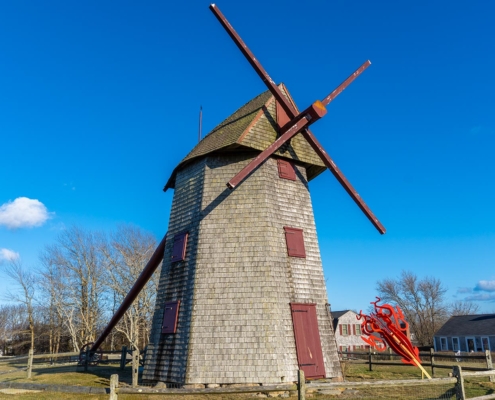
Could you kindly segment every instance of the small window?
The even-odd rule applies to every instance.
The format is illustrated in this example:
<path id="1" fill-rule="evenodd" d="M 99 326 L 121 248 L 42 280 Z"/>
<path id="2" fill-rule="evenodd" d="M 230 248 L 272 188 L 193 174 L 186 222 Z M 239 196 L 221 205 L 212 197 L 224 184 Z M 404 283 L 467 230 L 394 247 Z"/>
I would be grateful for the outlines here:
<path id="1" fill-rule="evenodd" d="M 445 351 L 448 350 L 448 346 L 447 339 L 446 337 L 441 337 L 440 339 L 441 347 L 441 351 Z"/>
<path id="2" fill-rule="evenodd" d="M 342 336 L 347 336 L 351 334 L 350 332 L 351 326 L 350 324 L 341 324 L 340 327 L 340 332 Z"/>
<path id="3" fill-rule="evenodd" d="M 188 234 L 187 232 L 181 232 L 183 233 L 176 234 L 174 237 L 173 247 L 172 254 L 172 262 L 174 262 L 183 261 L 185 257 L 187 244 Z"/>
<path id="4" fill-rule="evenodd" d="M 288 255 L 292 257 L 306 258 L 305 248 L 304 245 L 303 230 L 295 228 L 288 227 L 284 227 L 285 232 Z"/>
<path id="5" fill-rule="evenodd" d="M 176 333 L 178 316 L 180 301 L 165 302 L 164 309 L 162 328 L 162 333 Z"/>
<path id="6" fill-rule="evenodd" d="M 355 330 L 354 334 L 357 335 L 361 336 L 362 335 L 361 328 L 361 324 L 355 324 Z"/>
<path id="7" fill-rule="evenodd" d="M 294 181 L 296 180 L 296 176 L 295 169 L 292 163 L 286 160 L 278 159 L 277 160 L 278 170 L 280 178 Z"/>
<path id="8" fill-rule="evenodd" d="M 460 351 L 460 345 L 459 338 L 457 337 L 453 337 L 452 340 L 453 351 L 458 352 L 456 351 Z"/>

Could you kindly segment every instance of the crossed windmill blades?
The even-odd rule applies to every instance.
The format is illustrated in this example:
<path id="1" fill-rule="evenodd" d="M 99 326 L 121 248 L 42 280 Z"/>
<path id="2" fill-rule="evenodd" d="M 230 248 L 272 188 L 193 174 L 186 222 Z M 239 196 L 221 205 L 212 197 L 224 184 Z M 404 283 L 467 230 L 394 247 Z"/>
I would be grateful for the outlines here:
<path id="1" fill-rule="evenodd" d="M 317 100 L 303 111 L 299 113 L 287 99 L 250 50 L 215 4 L 211 4 L 209 8 L 213 13 L 270 91 L 291 120 L 281 127 L 278 139 L 263 151 L 226 184 L 232 190 L 239 184 L 270 156 L 297 134 L 301 133 L 317 154 L 362 211 L 380 233 L 384 234 L 386 230 L 340 170 L 308 128 L 327 113 L 326 106 L 333 100 L 371 64 L 369 60 L 364 63 L 351 75 L 326 97 L 322 101 Z"/>

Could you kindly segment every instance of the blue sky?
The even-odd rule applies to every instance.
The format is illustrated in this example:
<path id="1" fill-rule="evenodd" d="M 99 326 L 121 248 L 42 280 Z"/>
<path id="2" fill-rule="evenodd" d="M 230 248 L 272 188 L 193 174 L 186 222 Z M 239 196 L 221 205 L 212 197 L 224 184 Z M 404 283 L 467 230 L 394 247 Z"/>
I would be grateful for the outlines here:
<path id="1" fill-rule="evenodd" d="M 381 237 L 328 171 L 311 182 L 310 187 L 332 309 L 365 309 L 374 298 L 376 280 L 399 276 L 402 268 L 441 279 L 448 288 L 448 300 L 476 299 L 484 312 L 495 312 L 495 170 L 493 163 L 495 144 L 495 79 L 492 67 L 495 63 L 493 21 L 495 3 L 483 1 L 459 2 L 272 1 L 251 0 L 216 3 L 276 82 L 284 82 L 301 109 L 326 95 L 368 58 L 373 64 L 328 107 L 328 114 L 311 129 L 387 229 Z M 175 165 L 197 144 L 198 108 L 203 105 L 203 127 L 205 133 L 265 88 L 203 1 L 95 2 L 19 1 L 3 3 L 0 23 L 0 259 L 20 256 L 26 266 L 36 268 L 39 251 L 53 242 L 63 228 L 73 224 L 92 230 L 111 230 L 121 223 L 133 223 L 161 238 L 166 231 L 173 192 L 161 191 Z M 0 292 L 9 285 L 2 279 Z"/>

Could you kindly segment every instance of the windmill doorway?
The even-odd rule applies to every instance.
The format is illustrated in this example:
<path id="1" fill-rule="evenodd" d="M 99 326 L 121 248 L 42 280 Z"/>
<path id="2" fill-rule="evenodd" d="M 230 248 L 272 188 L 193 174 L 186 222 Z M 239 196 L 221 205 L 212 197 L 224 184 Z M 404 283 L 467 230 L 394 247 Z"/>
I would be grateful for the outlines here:
<path id="1" fill-rule="evenodd" d="M 299 368 L 304 372 L 306 378 L 312 379 L 325 378 L 325 371 L 322 351 L 317 319 L 316 308 L 315 304 L 290 303 L 295 338 L 296 350 Z"/>

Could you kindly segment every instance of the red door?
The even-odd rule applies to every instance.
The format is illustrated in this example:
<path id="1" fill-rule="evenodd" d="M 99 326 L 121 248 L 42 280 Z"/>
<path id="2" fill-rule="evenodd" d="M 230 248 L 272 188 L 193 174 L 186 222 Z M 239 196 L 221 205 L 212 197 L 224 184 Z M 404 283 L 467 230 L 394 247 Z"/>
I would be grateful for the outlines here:
<path id="1" fill-rule="evenodd" d="M 316 304 L 307 304 L 291 303 L 292 316 L 299 369 L 303 370 L 306 378 L 325 378 L 325 372 L 316 312 Z"/>

